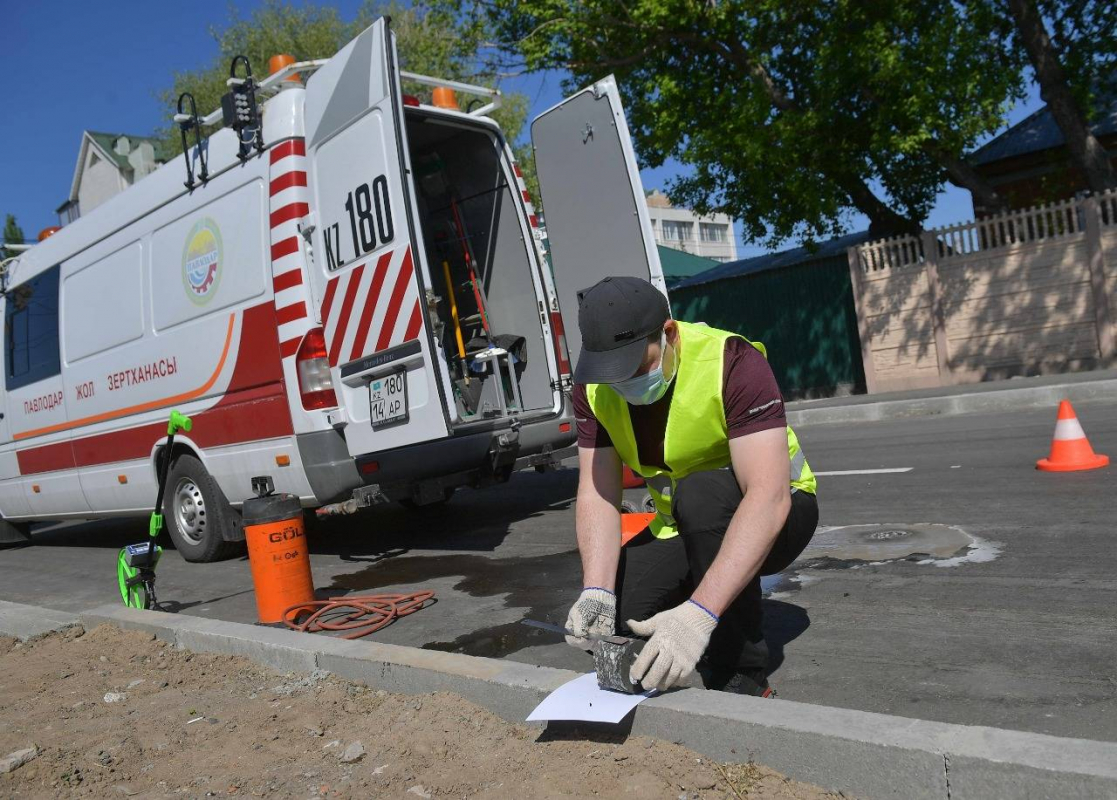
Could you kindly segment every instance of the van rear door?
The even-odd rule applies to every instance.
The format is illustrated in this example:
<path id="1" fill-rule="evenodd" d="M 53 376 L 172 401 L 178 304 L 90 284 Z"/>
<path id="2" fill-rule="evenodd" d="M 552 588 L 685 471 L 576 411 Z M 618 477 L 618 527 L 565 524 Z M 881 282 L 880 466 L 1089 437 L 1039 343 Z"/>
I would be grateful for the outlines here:
<path id="1" fill-rule="evenodd" d="M 577 321 L 577 291 L 590 287 L 605 276 L 636 276 L 650 281 L 667 296 L 664 279 L 638 168 L 615 79 L 611 75 L 549 109 L 532 122 L 531 133 L 559 304 L 567 322 Z M 576 363 L 582 345 L 577 324 L 567 324 L 566 333 L 572 363 Z"/>
<path id="2" fill-rule="evenodd" d="M 369 27 L 308 79 L 306 94 L 306 144 L 312 205 L 310 213 L 314 258 L 311 281 L 318 317 L 322 323 L 335 390 L 347 422 L 345 437 L 351 454 L 357 456 L 447 436 L 448 427 L 424 309 L 426 277 L 422 249 L 416 241 L 411 192 L 407 182 L 407 152 L 394 39 L 384 18 Z"/>

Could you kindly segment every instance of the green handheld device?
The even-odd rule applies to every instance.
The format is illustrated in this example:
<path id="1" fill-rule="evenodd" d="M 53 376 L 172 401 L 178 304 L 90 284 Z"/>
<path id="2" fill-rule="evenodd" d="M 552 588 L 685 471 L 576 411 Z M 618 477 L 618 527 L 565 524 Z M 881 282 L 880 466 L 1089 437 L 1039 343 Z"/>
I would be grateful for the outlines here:
<path id="1" fill-rule="evenodd" d="M 162 506 L 166 482 L 170 467 L 174 437 L 180 430 L 189 432 L 192 427 L 191 419 L 174 409 L 169 416 L 166 442 L 159 454 L 157 499 L 149 523 L 149 539 L 142 543 L 126 545 L 119 553 L 117 562 L 118 586 L 122 600 L 126 606 L 141 609 L 155 608 L 157 603 L 154 589 L 155 567 L 159 560 L 163 548 L 156 545 L 156 540 L 163 528 Z"/>

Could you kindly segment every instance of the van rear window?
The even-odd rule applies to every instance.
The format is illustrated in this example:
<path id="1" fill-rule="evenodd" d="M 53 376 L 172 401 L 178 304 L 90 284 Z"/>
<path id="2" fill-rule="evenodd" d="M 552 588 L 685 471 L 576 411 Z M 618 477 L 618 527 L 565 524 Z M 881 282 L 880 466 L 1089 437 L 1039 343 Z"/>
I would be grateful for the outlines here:
<path id="1" fill-rule="evenodd" d="M 59 329 L 59 266 L 55 265 L 28 281 L 8 290 L 5 301 L 5 365 L 6 387 L 8 391 L 60 374 Z"/>

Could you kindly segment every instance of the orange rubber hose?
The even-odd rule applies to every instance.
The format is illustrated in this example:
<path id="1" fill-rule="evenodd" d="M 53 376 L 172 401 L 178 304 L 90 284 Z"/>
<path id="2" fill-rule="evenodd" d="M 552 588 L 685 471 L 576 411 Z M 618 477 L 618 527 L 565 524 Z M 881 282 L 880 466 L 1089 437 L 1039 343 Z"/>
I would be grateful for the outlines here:
<path id="1" fill-rule="evenodd" d="M 351 595 L 293 605 L 283 612 L 283 623 L 293 630 L 312 633 L 324 631 L 334 633 L 344 632 L 338 638 L 357 639 L 384 628 L 399 618 L 416 612 L 427 606 L 436 594 L 432 591 L 420 591 L 408 594 Z"/>

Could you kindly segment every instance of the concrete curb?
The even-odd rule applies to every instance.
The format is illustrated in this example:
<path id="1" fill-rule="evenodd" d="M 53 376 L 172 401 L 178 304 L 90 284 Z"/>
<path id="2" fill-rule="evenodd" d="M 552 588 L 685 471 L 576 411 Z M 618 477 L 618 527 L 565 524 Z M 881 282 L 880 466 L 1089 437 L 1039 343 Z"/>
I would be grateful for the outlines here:
<path id="1" fill-rule="evenodd" d="M 816 408 L 810 408 L 810 400 L 789 404 L 787 415 L 788 423 L 793 426 L 836 423 L 849 423 L 934 416 L 947 416 L 976 413 L 985 413 L 1047 407 L 1055 409 L 1061 400 L 1081 401 L 1117 399 L 1117 378 L 1012 389 L 1008 388 L 934 397 L 927 397 L 881 401 L 852 402 Z"/>
<path id="2" fill-rule="evenodd" d="M 1112 797 L 1117 794 L 1117 744 L 981 727 L 962 726 L 779 700 L 770 700 L 685 689 L 643 703 L 633 716 L 632 733 L 674 741 L 720 761 L 757 761 L 798 779 L 862 797 L 941 798 L 1034 797 Z M 40 618 L 62 627 L 77 621 L 89 628 L 102 624 L 145 631 L 187 650 L 244 656 L 276 670 L 306 672 L 318 669 L 379 689 L 408 694 L 450 691 L 485 707 L 509 721 L 521 724 L 533 707 L 551 691 L 577 675 L 571 671 L 366 641 L 347 641 L 271 628 L 106 605 L 73 616 L 6 602 L 0 605 L 0 633 L 19 631 L 25 620 Z"/>
<path id="3" fill-rule="evenodd" d="M 0 601 L 0 635 L 8 635 L 23 641 L 54 631 L 59 631 L 71 626 L 81 624 L 78 615 L 46 608 L 4 601 Z"/>

